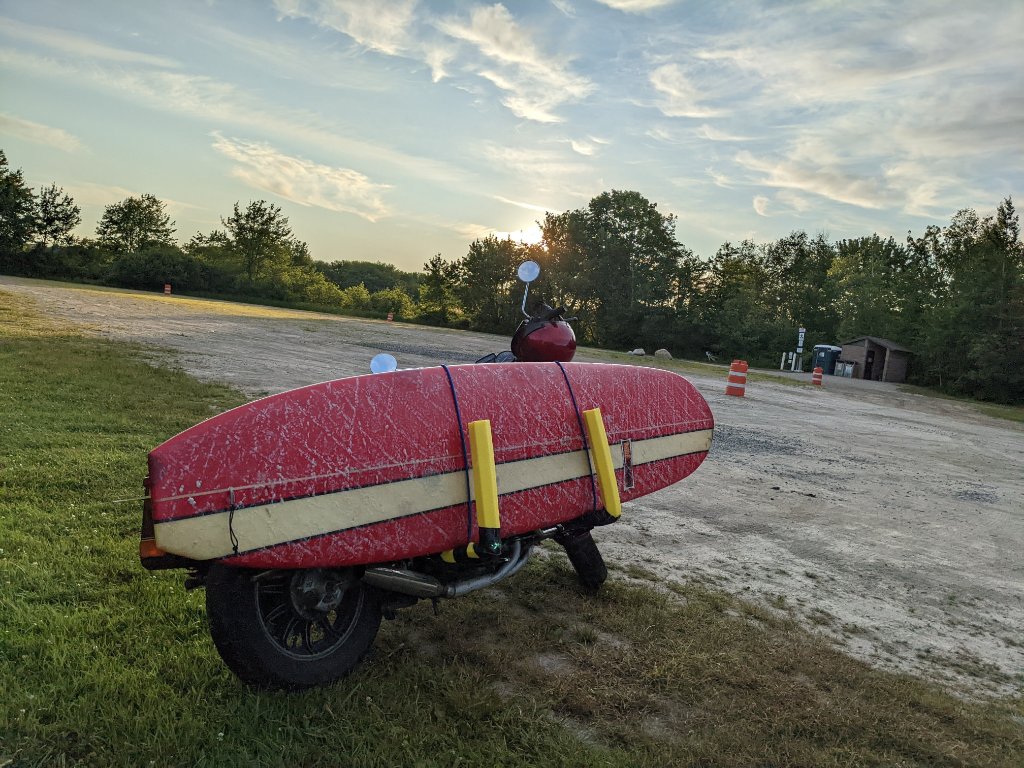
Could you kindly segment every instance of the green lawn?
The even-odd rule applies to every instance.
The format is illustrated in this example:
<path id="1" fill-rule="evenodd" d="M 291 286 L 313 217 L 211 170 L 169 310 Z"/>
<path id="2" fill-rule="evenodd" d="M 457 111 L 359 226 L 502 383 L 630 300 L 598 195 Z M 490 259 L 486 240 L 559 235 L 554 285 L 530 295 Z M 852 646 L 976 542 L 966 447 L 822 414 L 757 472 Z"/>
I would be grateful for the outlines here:
<path id="1" fill-rule="evenodd" d="M 143 351 L 80 336 L 37 316 L 28 300 L 0 291 L 0 766 L 338 766 L 921 765 L 1024 765 L 1024 707 L 1020 702 L 968 703 L 905 676 L 877 672 L 785 621 L 731 596 L 693 584 L 660 591 L 636 585 L 617 569 L 598 597 L 580 592 L 562 554 L 553 547 L 506 585 L 441 605 L 440 617 L 423 603 L 382 626 L 374 655 L 350 678 L 333 687 L 297 694 L 255 693 L 240 686 L 218 658 L 206 630 L 203 592 L 184 592 L 180 573 L 146 573 L 137 558 L 141 486 L 147 450 L 178 431 L 241 400 L 241 395 L 144 362 Z"/>

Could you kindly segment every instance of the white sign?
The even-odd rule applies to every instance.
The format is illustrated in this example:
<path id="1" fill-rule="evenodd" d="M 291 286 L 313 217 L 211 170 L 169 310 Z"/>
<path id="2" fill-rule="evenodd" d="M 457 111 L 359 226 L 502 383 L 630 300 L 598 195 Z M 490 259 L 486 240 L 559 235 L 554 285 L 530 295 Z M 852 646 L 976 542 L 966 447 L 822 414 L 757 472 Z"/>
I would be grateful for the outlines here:
<path id="1" fill-rule="evenodd" d="M 806 328 L 800 326 L 798 336 L 798 342 L 797 353 L 802 355 L 806 329 Z"/>

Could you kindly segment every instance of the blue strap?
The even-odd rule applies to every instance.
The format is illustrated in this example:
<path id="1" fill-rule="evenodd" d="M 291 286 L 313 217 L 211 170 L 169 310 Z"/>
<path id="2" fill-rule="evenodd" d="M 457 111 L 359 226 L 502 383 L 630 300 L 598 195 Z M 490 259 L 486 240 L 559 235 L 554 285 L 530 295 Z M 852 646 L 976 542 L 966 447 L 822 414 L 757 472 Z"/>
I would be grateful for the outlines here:
<path id="1" fill-rule="evenodd" d="M 587 437 L 581 413 L 570 381 L 566 371 L 563 365 L 559 360 L 555 362 L 561 371 L 569 391 L 570 397 L 576 414 L 584 449 L 587 459 L 591 482 L 593 502 L 593 508 L 596 513 L 598 508 L 597 491 L 593 466 L 591 459 Z"/>
<path id="2" fill-rule="evenodd" d="M 454 383 L 448 365 L 441 365 L 447 377 L 454 404 L 465 469 L 467 498 L 466 504 L 467 510 L 467 541 L 471 541 L 473 520 L 471 494 L 470 468 L 467 445 L 459 403 Z"/>

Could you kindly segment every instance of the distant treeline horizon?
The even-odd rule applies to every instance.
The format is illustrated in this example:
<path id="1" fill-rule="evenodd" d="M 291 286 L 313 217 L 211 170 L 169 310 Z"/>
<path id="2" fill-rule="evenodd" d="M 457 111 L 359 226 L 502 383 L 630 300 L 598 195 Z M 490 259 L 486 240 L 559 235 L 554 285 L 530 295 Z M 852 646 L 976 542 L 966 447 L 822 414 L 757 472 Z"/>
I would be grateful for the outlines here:
<path id="1" fill-rule="evenodd" d="M 666 347 L 675 357 L 703 358 L 706 352 L 763 366 L 777 366 L 781 353 L 794 350 L 798 327 L 806 327 L 806 348 L 870 335 L 892 340 L 913 351 L 908 380 L 949 393 L 1009 404 L 1024 402 L 1024 252 L 1017 215 L 1010 196 L 999 203 L 994 216 L 981 217 L 972 209 L 959 210 L 946 227 L 931 226 L 901 242 L 874 234 L 834 241 L 798 230 L 771 243 L 724 242 L 710 259 L 697 256 L 676 238 L 676 219 L 636 191 L 611 190 L 595 196 L 586 208 L 544 215 L 540 244 L 528 244 L 490 236 L 470 242 L 465 256 L 447 261 L 440 253 L 426 259 L 421 273 L 403 271 L 390 264 L 356 260 L 316 261 L 278 206 L 263 200 L 235 204 L 219 228 L 179 244 L 164 202 L 149 193 L 106 206 L 93 239 L 72 236 L 82 217 L 74 200 L 55 184 L 36 192 L 25 185 L 21 170 L 12 171 L 0 149 L 0 273 L 158 291 L 169 283 L 175 292 L 277 303 L 358 315 L 509 334 L 519 321 L 522 284 L 516 280 L 516 265 L 530 258 L 541 265 L 541 276 L 531 288 L 531 298 L 566 306 L 582 344 L 614 349 Z"/>

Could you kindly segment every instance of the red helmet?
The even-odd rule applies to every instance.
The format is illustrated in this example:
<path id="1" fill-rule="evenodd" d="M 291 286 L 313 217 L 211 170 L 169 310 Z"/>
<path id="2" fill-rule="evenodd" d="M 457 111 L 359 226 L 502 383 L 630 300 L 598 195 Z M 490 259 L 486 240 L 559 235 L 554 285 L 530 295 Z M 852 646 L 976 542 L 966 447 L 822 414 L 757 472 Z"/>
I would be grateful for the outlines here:
<path id="1" fill-rule="evenodd" d="M 518 360 L 526 362 L 568 362 L 572 360 L 576 349 L 575 335 L 570 325 L 562 320 L 542 320 L 532 318 L 522 322 L 513 337 L 511 344 L 511 350 Z"/>

